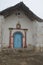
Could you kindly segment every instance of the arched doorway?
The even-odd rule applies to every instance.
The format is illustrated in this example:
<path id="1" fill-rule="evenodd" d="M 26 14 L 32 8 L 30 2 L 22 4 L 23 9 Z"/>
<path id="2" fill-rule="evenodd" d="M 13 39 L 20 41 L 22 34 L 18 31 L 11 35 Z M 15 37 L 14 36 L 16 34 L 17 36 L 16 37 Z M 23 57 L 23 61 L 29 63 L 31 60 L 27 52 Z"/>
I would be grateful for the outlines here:
<path id="1" fill-rule="evenodd" d="M 20 32 L 15 32 L 13 36 L 13 43 L 14 41 L 13 46 L 15 48 L 22 48 L 23 46 L 23 34 Z"/>

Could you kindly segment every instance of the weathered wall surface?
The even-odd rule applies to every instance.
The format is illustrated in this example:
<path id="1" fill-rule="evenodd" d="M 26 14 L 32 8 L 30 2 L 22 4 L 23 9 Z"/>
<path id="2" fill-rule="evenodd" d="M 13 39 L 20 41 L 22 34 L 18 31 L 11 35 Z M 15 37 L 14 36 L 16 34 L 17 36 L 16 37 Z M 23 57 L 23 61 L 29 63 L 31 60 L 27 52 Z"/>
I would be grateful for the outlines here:
<path id="1" fill-rule="evenodd" d="M 40 47 L 41 51 L 43 50 L 43 22 L 38 22 L 37 34 L 37 43 L 39 43 L 35 46 Z"/>
<path id="2" fill-rule="evenodd" d="M 37 34 L 38 38 L 37 36 L 37 41 L 40 47 L 41 46 L 42 48 L 43 44 L 43 22 L 39 22 L 38 25 L 38 30 Z"/>
<path id="3" fill-rule="evenodd" d="M 2 42 L 4 46 L 4 43 L 7 47 L 9 44 L 9 28 L 11 27 L 12 28 L 16 28 L 16 23 L 17 25 L 18 21 L 20 22 L 22 30 L 24 28 L 28 29 L 27 34 L 27 40 L 26 38 L 27 44 L 33 44 L 32 32 L 33 28 L 33 22 L 29 20 L 27 16 L 22 12 L 20 12 L 20 16 L 18 17 L 19 16 L 15 15 L 15 13 L 5 19 L 5 21 L 3 25 L 3 41 Z"/>
<path id="4" fill-rule="evenodd" d="M 2 25 L 0 24 L 0 31 L 1 29 L 1 25 L 2 27 L 2 36 L 0 36 L 1 37 L 0 41 L 1 39 L 0 43 L 1 41 L 3 48 L 4 46 L 7 47 L 9 46 L 9 28 L 11 27 L 12 28 L 16 28 L 16 25 L 18 22 L 19 21 L 21 25 L 21 28 L 27 28 L 28 29 L 27 34 L 26 40 L 27 44 L 28 47 L 29 44 L 32 45 L 39 47 L 41 46 L 42 48 L 43 44 L 43 22 L 39 22 L 35 20 L 36 21 L 31 21 L 24 13 L 23 11 L 20 11 L 20 15 L 19 16 L 15 14 L 19 12 L 17 11 L 16 11 L 16 12 L 4 19 L 2 17 L 2 20 L 0 15 L 0 23 L 3 21 Z"/>
<path id="5" fill-rule="evenodd" d="M 2 35 L 3 27 L 2 27 L 4 20 L 4 18 L 1 14 L 0 17 L 0 48 L 2 44 Z"/>

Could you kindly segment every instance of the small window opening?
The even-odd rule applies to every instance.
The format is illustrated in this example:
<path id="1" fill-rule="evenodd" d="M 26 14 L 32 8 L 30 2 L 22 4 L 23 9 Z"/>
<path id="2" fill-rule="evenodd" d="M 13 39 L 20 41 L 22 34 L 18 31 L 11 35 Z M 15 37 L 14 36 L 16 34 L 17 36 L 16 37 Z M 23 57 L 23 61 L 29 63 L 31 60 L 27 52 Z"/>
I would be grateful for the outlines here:
<path id="1" fill-rule="evenodd" d="M 18 12 L 18 15 L 20 15 L 20 12 Z"/>

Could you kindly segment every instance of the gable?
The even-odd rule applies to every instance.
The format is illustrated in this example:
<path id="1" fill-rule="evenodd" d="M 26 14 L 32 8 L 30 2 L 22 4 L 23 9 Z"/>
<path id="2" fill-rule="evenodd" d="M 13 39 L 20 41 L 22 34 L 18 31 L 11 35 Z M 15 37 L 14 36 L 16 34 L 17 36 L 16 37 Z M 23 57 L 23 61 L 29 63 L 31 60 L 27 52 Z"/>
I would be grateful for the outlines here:
<path id="1" fill-rule="evenodd" d="M 9 16 L 14 13 L 15 10 L 20 10 L 18 11 L 22 10 L 25 14 L 26 15 L 30 18 L 29 19 L 33 21 L 36 20 L 40 22 L 43 22 L 43 19 L 40 18 L 33 13 L 23 2 L 21 2 L 17 4 L 16 5 L 6 9 L 2 11 L 1 12 L 0 14 L 4 16 L 5 18 Z"/>

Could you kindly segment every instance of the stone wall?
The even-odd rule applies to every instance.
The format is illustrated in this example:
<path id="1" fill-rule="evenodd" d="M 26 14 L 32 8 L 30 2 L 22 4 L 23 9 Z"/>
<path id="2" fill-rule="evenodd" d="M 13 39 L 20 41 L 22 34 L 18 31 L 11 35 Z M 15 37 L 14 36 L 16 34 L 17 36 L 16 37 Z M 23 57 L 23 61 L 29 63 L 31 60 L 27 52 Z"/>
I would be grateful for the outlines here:
<path id="1" fill-rule="evenodd" d="M 8 48 L 6 49 L 2 49 L 0 52 L 0 65 L 43 65 L 43 52 L 37 52 L 24 48 L 26 49 L 22 48 L 24 49 L 12 49 Z"/>

